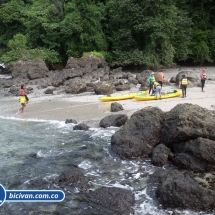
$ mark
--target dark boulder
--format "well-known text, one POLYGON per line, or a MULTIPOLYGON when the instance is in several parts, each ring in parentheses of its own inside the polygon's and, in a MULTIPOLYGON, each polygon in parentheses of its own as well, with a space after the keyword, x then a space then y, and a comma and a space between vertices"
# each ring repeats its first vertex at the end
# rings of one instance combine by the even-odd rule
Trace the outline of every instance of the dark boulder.
POLYGON ((137 79, 139 84, 145 84, 143 85, 147 84, 147 80, 149 76, 150 76, 153 71, 151 70, 145 70, 140 73, 138 73, 136 79, 137 79))
MULTIPOLYGON (((191 71, 189 70, 185 70, 180 72, 179 72, 176 77, 176 83, 178 86, 181 79, 182 79, 182 75, 185 74, 187 78, 192 84, 192 85, 197 86, 199 85, 199 77, 191 71)), ((188 86, 189 88, 189 83, 188 86)))
POLYGON ((64 69, 61 71, 63 80, 68 80, 76 77, 80 77, 84 74, 83 73, 82 71, 77 69, 76 71, 73 67, 72 69, 64 69))
POLYGON ((68 170, 65 170, 59 177, 58 181, 61 183, 75 187, 82 190, 87 190, 89 187, 88 183, 83 173, 77 168, 72 168, 68 170))
POLYGON ((176 170, 172 170, 158 169, 149 177, 148 183, 147 194, 152 195, 153 193, 151 188, 156 186, 156 196, 159 202, 166 208, 176 208, 189 209, 197 211, 203 210, 204 211, 211 211, 215 209, 215 204, 214 200, 215 196, 215 191, 213 190, 202 187, 189 173, 184 172, 180 172, 176 170))
POLYGON ((204 138, 199 137, 199 138, 185 142, 181 143, 178 143, 174 145, 174 150, 175 156, 173 161, 176 166, 181 169, 184 169, 193 170, 196 172, 204 172, 215 171, 215 141, 214 141, 204 138))
POLYGON ((21 78, 25 78, 32 79, 42 78, 46 77, 46 73, 49 71, 45 63, 46 62, 40 61, 41 62, 36 62, 29 60, 27 61, 19 61, 11 63, 7 68, 13 78, 17 78, 17 77, 21 78))
POLYGON ((63 85, 64 82, 63 75, 60 71, 56 71, 53 76, 52 81, 52 85, 56 87, 58 87, 62 85, 63 85))
POLYGON ((123 108, 121 104, 116 102, 112 103, 111 102, 111 107, 110 111, 113 112, 117 112, 123 110, 123 108))
POLYGON ((160 136, 161 122, 164 118, 164 112, 160 109, 156 107, 147 107, 136 112, 131 116, 129 120, 127 120, 124 126, 112 136, 111 141, 111 149, 122 158, 127 158, 138 157, 142 156, 147 157, 151 153, 154 146, 160 142, 160 136))
POLYGON ((168 163, 168 158, 174 155, 170 152, 172 151, 164 145, 162 144, 160 144, 158 145, 153 149, 152 154, 151 161, 152 159, 152 164, 156 165, 157 166, 163 166, 168 163))
POLYGON ((123 91, 130 90, 130 86, 128 84, 124 84, 122 85, 118 85, 115 87, 117 91, 123 91))
POLYGON ((89 209, 91 213, 88 214, 91 214, 98 215, 102 214, 107 215, 129 215, 134 214, 134 211, 132 207, 134 206, 135 202, 135 198, 131 191, 120 188, 114 187, 101 187, 92 192, 90 189, 89 193, 86 193, 84 199, 88 202, 92 209, 89 209))
POLYGON ((170 81, 168 82, 172 83, 176 83, 176 77, 171 77, 170 81))
POLYGON ((79 94, 87 91, 87 87, 85 83, 83 82, 81 78, 73 78, 75 79, 70 79, 68 83, 67 81, 67 86, 65 90, 67 94, 68 93, 75 94, 79 94))
POLYGON ((165 114, 165 119, 162 123, 161 136, 161 142, 166 145, 173 145, 174 143, 178 143, 187 141, 191 139, 195 139, 199 137, 207 138, 215 141, 215 125, 214 123, 215 113, 199 106, 191 104, 186 103, 184 104, 179 104, 165 114))
POLYGON ((9 75, 10 73, 10 71, 6 68, 2 66, 0 66, 0 74, 5 75, 5 74, 9 75))
POLYGON ((73 119, 66 119, 65 124, 71 123, 76 124, 77 124, 77 121, 73 119))
POLYGON ((94 85, 94 88, 95 94, 100 95, 107 95, 112 94, 115 90, 115 88, 111 83, 107 82, 98 82, 98 83, 94 85))
POLYGON ((75 125, 73 128, 73 130, 85 130, 85 131, 89 130, 90 127, 85 124, 81 123, 82 124, 75 125))
POLYGON ((45 94, 53 94, 53 91, 56 89, 54 88, 49 88, 45 90, 44 93, 45 94))
POLYGON ((112 126, 119 127, 123 125, 124 125, 127 120, 127 115, 123 114, 116 114, 114 115, 110 115, 103 118, 100 122, 99 126, 104 128, 112 126))
POLYGON ((65 69, 75 69, 82 70, 83 74, 90 73, 99 69, 100 68, 105 68, 105 70, 108 70, 107 65, 107 64, 104 58, 96 57, 92 55, 90 56, 79 58, 69 58, 66 65, 65 69))

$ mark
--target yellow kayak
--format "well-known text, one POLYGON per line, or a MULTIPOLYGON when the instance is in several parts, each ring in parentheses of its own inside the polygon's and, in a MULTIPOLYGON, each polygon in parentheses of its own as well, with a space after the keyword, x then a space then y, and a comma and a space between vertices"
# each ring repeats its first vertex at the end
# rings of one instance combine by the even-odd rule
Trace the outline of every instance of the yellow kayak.
MULTIPOLYGON (((162 93, 162 99, 166 99, 180 96, 182 95, 182 91, 180 90, 171 90, 173 91, 169 91, 165 93, 162 93)), ((145 101, 152 100, 156 100, 156 96, 154 95, 145 94, 139 93, 140 94, 136 94, 135 99, 139 101, 145 101)), ((158 99, 160 99, 160 95, 158 95, 158 99)))
MULTIPOLYGON (((113 101, 124 100, 128 99, 132 99, 138 94, 136 93, 132 93, 128 94, 116 95, 104 96, 100 97, 100 100, 104 102, 113 101)), ((144 91, 140 92, 140 93, 144 94, 148 91, 144 91)))

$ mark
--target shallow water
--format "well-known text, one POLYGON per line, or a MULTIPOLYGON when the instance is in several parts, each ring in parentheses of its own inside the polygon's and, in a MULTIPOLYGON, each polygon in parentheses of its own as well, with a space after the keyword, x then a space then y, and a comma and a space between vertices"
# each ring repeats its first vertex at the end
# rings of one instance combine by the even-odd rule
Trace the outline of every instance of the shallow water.
MULTIPOLYGON (((136 203, 134 207, 136 215, 159 215, 172 214, 173 211, 168 210, 164 210, 146 194, 146 181, 149 175, 154 172, 154 167, 150 164, 150 160, 146 161, 125 161, 121 160, 111 152, 110 147, 111 136, 119 129, 112 127, 106 129, 96 128, 92 128, 88 131, 73 131, 73 125, 57 121, 29 120, 25 120, 9 118, 0 118, 0 179, 0 183, 8 190, 24 188, 27 183, 32 179, 43 179, 50 183, 50 188, 59 188, 52 182, 57 180, 58 176, 65 170, 67 170, 74 166, 81 168, 90 184, 92 190, 104 186, 112 186, 130 189, 135 195, 136 203)), ((81 199, 77 196, 73 195, 59 203, 12 203, 5 202, 0 208, 0 214, 10 215, 39 214, 68 214, 68 208, 71 214, 88 214, 87 203, 83 203, 81 199)), ((189 211, 176 211, 182 214, 206 214, 204 213, 196 213, 189 211)))

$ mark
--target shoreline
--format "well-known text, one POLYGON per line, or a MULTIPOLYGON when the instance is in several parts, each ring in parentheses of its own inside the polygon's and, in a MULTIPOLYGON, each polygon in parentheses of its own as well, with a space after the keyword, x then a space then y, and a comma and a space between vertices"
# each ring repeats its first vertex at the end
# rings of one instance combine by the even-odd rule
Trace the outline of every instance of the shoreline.
MULTIPOLYGON (((108 115, 117 114, 127 114, 129 118, 134 112, 149 106, 154 107, 158 107, 164 111, 169 111, 178 104, 187 103, 195 104, 210 110, 215 110, 215 94, 214 96, 215 88, 215 67, 211 67, 207 72, 208 76, 213 80, 206 80, 205 92, 201 92, 201 87, 189 87, 187 90, 187 97, 185 98, 177 97, 168 99, 147 101, 138 101, 134 99, 114 101, 110 102, 103 102, 99 100, 100 95, 97 95, 93 92, 88 92, 80 94, 67 94, 59 90, 54 91, 54 95, 46 95, 43 93, 46 89, 38 89, 34 85, 34 92, 28 95, 30 100, 25 109, 23 114, 16 114, 18 109, 20 108, 19 97, 15 96, 1 97, 0 117, 12 117, 20 119, 54 120, 61 121, 66 121, 66 119, 73 119, 80 123, 84 123, 89 125, 98 126, 101 119, 108 115), (110 112, 110 106, 112 102, 118 102, 123 106, 124 110, 117 112, 110 112)), ((165 78, 169 79, 177 75, 177 73, 186 69, 195 71, 196 75, 200 74, 201 68, 191 67, 193 68, 183 68, 165 69, 165 78)), ((119 95, 138 92, 138 85, 127 91, 118 91, 111 95, 119 95)), ((170 86, 163 86, 163 91, 167 91, 173 89, 177 89, 176 84, 170 84, 170 86)))

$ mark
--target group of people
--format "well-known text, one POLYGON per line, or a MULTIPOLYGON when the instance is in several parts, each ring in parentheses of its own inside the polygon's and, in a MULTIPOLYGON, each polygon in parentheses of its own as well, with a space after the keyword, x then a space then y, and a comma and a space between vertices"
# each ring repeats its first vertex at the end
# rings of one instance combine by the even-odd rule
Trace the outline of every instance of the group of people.
MULTIPOLYGON (((154 95, 156 96, 156 100, 158 99, 158 95, 160 95, 160 99, 162 99, 162 95, 161 90, 162 92, 162 86, 164 79, 164 74, 162 69, 157 75, 155 79, 155 74, 153 71, 151 74, 148 78, 147 80, 149 84, 149 93, 150 95, 154 95)), ((179 88, 183 89, 182 90, 182 98, 184 98, 187 96, 186 92, 187 88, 188 83, 189 84, 193 86, 192 84, 187 78, 185 74, 182 74, 181 80, 179 82, 179 88)), ((206 78, 207 80, 206 68, 203 68, 201 74, 200 73, 201 87, 201 91, 204 92, 205 83, 206 78)))
POLYGON ((153 71, 151 74, 148 78, 147 81, 149 84, 149 93, 150 95, 154 95, 156 96, 156 100, 158 99, 158 95, 160 95, 160 100, 162 100, 162 93, 161 95, 163 80, 164 82, 164 74, 162 69, 157 75, 155 79, 155 74, 153 71))
MULTIPOLYGON (((148 78, 147 80, 149 84, 149 93, 150 95, 154 95, 156 96, 156 100, 158 99, 158 95, 160 95, 160 100, 162 100, 162 87, 164 79, 164 73, 162 69, 157 75, 155 79, 155 74, 153 71, 151 74, 148 78)), ((27 103, 29 99, 28 98, 25 89, 25 85, 23 84, 22 83, 21 88, 19 94, 20 96, 19 101, 21 104, 21 106, 19 110, 18 109, 18 113, 23 113, 27 103)), ((185 74, 183 74, 181 79, 179 83, 179 88, 183 89, 182 90, 182 98, 184 98, 186 97, 186 93, 187 85, 190 84, 193 86, 191 82, 189 81, 188 80, 185 74)), ((201 74, 200 73, 201 84, 201 88, 202 92, 204 92, 205 80, 207 79, 206 68, 203 68, 201 74)))

